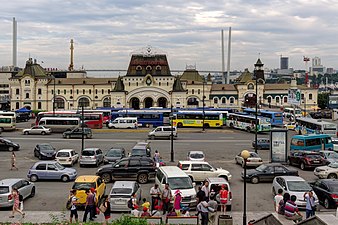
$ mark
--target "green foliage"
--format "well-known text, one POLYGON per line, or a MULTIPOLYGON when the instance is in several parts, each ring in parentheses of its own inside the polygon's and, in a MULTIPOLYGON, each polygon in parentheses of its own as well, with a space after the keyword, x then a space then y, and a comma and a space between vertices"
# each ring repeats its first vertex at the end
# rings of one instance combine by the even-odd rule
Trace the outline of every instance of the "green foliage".
POLYGON ((127 216, 122 216, 121 218, 117 219, 112 222, 112 225, 148 225, 147 221, 143 219, 139 218, 134 218, 127 216))
POLYGON ((329 97, 330 93, 318 93, 318 107, 320 107, 322 109, 328 108, 329 97))

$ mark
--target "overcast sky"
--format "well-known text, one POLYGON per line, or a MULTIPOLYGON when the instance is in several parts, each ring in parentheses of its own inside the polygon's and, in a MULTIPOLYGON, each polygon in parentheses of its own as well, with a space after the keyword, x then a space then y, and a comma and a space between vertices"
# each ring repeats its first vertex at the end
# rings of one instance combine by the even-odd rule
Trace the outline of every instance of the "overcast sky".
POLYGON ((313 57, 317 56, 321 58, 323 66, 338 68, 338 0, 211 0, 207 1, 175 0, 166 1, 140 0, 34 0, 28 1, 11 0, 1 5, 0 40, 0 65, 12 65, 12 18, 15 17, 18 22, 18 67, 24 67, 25 62, 29 56, 43 62, 42 66, 47 67, 67 68, 69 64, 69 42, 72 37, 75 43, 75 68, 96 69, 127 69, 131 54, 149 45, 155 48, 157 52, 167 53, 171 70, 184 70, 187 65, 196 65, 198 70, 221 70, 221 29, 225 30, 225 56, 227 57, 228 26, 232 28, 231 70, 248 68, 251 70, 259 55, 266 68, 278 68, 280 55, 286 56, 290 58, 289 66, 298 69, 304 69, 303 56, 313 57))

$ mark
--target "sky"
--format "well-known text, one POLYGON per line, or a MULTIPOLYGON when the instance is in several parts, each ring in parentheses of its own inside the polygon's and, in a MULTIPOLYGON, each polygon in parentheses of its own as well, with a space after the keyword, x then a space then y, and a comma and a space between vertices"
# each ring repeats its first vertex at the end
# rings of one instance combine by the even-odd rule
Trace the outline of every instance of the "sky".
POLYGON ((224 29, 225 47, 225 65, 227 61, 228 28, 232 27, 231 61, 230 66, 231 70, 252 70, 259 56, 267 69, 278 68, 281 55, 289 57, 289 66, 295 69, 305 69, 303 57, 320 57, 324 66, 338 68, 338 0, 194 0, 172 0, 168 1, 140 0, 65 0, 11 0, 1 5, 0 26, 0 65, 5 66, 12 65, 12 20, 14 16, 18 23, 18 66, 23 68, 28 57, 34 58, 45 68, 67 69, 70 61, 70 39, 74 39, 74 69, 127 69, 132 53, 141 53, 146 46, 151 46, 154 52, 166 54, 171 70, 184 70, 187 65, 195 65, 198 70, 222 71, 221 29, 224 29))

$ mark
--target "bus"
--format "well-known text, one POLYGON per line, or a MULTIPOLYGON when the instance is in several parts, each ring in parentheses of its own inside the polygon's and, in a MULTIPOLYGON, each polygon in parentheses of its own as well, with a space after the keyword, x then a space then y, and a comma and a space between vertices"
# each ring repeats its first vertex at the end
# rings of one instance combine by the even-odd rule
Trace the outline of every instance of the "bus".
MULTIPOLYGON (((283 113, 279 112, 264 110, 258 110, 257 113, 257 115, 262 117, 269 118, 270 120, 271 126, 283 126, 283 113)), ((256 112, 255 109, 250 108, 246 108, 242 110, 244 111, 243 112, 247 113, 251 115, 255 115, 256 112)))
POLYGON ((0 132, 14 130, 16 129, 16 121, 15 117, 11 116, 0 116, 0 132))
POLYGON ((86 126, 92 129, 102 129, 103 127, 104 120, 103 119, 103 114, 101 113, 93 113, 85 112, 84 114, 84 118, 82 118, 82 114, 80 113, 77 114, 80 116, 81 122, 82 120, 83 119, 86 126))
MULTIPOLYGON (((173 125, 179 127, 203 127, 203 111, 178 111, 173 114, 173 125)), ((223 122, 222 113, 214 112, 206 112, 205 110, 204 115, 204 127, 206 128, 211 127, 215 127, 219 128, 223 126, 223 122)))
POLYGON ((41 118, 38 124, 38 125, 46 127, 51 129, 52 132, 63 132, 72 130, 80 126, 81 122, 80 123, 80 118, 76 117, 45 117, 41 118))
POLYGON ((117 112, 112 112, 111 117, 111 121, 119 117, 136 117, 138 120, 138 126, 147 127, 151 126, 155 127, 159 126, 163 126, 164 123, 162 122, 164 121, 163 116, 163 112, 159 112, 146 110, 121 110, 117 112))
MULTIPOLYGON (((87 113, 102 113, 103 117, 103 124, 109 125, 108 124, 111 119, 111 111, 112 113, 111 109, 102 108, 98 108, 94 110, 86 110, 85 108, 84 112, 87 113)), ((80 114, 83 112, 80 110, 79 110, 76 112, 80 114)))
POLYGON ((10 116, 16 118, 16 113, 15 112, 7 111, 0 111, 0 116, 10 116))
POLYGON ((306 135, 294 135, 291 139, 290 147, 290 151, 312 151, 329 150, 333 150, 333 145, 331 141, 331 136, 326 134, 310 134, 306 135))
POLYGON ((301 110, 300 109, 288 108, 284 108, 283 113, 283 117, 288 118, 290 121, 295 119, 293 118, 295 117, 302 117, 303 115, 301 110))
MULTIPOLYGON (((204 110, 205 113, 218 113, 222 114, 222 126, 226 126, 226 122, 228 115, 228 111, 222 111, 214 110, 206 109, 208 110, 204 110)), ((203 110, 199 109, 192 110, 190 109, 188 110, 178 110, 178 112, 201 112, 203 113, 203 110)))
MULTIPOLYGON (((226 125, 231 128, 234 128, 248 131, 249 132, 254 132, 255 130, 255 116, 250 115, 243 113, 230 113, 226 122, 226 125)), ((258 124, 256 125, 257 132, 269 132, 271 129, 271 124, 269 123, 269 119, 268 119, 264 117, 257 117, 258 124)))
POLYGON ((338 127, 336 123, 333 123, 329 122, 319 119, 314 119, 310 117, 298 117, 296 118, 297 124, 297 126, 295 130, 301 133, 302 134, 327 134, 333 137, 337 137, 338 135, 338 127))

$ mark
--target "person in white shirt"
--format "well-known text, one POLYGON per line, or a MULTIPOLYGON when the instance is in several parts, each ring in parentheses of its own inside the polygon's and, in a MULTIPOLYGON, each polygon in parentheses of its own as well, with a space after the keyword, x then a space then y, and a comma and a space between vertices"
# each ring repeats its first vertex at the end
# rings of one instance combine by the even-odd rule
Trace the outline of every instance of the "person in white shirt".
POLYGON ((205 193, 205 198, 206 196, 208 200, 207 201, 209 200, 209 182, 207 181, 206 180, 201 190, 205 193))
POLYGON ((138 205, 134 205, 132 210, 131 211, 131 215, 135 217, 140 217, 140 211, 138 209, 138 205))
POLYGON ((282 189, 278 189, 278 193, 274 198, 274 207, 276 212, 278 213, 279 211, 279 205, 281 200, 283 200, 283 191, 282 189))
POLYGON ((156 205, 159 205, 159 202, 161 194, 158 184, 156 184, 152 187, 151 187, 150 191, 151 199, 152 199, 151 204, 151 211, 153 211, 154 210, 156 205))
POLYGON ((70 223, 72 223, 72 220, 74 216, 76 223, 78 222, 78 214, 76 205, 78 198, 76 198, 76 190, 71 190, 70 194, 72 195, 70 197, 71 199, 70 217, 70 223))

